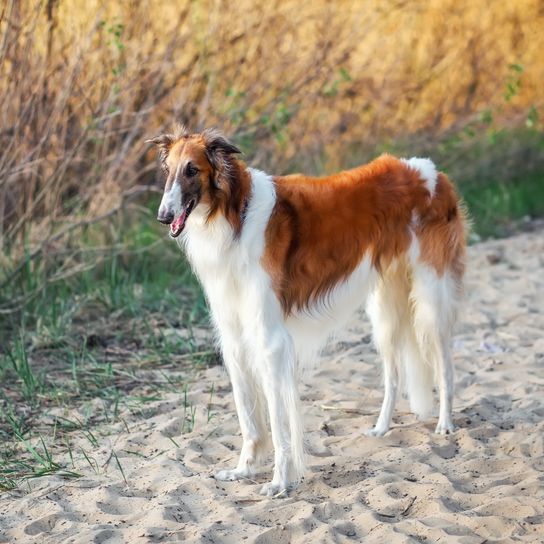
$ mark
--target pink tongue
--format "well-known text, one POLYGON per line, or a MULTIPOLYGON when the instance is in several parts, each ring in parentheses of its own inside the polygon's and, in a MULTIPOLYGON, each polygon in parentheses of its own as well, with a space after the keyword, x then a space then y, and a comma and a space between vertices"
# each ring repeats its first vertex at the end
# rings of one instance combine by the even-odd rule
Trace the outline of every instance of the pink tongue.
POLYGON ((183 210, 180 216, 171 223, 170 226, 172 233, 175 233, 181 230, 183 226, 185 221, 186 212, 187 211, 183 210))

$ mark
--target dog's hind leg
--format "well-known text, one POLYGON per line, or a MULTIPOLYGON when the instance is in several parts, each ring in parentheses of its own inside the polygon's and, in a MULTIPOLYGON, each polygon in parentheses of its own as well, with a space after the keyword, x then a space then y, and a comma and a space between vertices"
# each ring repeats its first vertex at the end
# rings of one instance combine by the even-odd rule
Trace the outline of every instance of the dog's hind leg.
POLYGON ((399 372, 401 364, 401 352, 403 337, 406 327, 409 326, 408 285, 401 265, 382 275, 376 288, 370 296, 367 305, 367 312, 371 320, 375 345, 383 360, 384 396, 379 416, 375 427, 365 432, 369 436, 383 436, 389 429, 392 416, 395 407, 399 382, 399 372))
POLYGON ((239 338, 235 339, 227 335, 221 335, 223 356, 231 380, 236 408, 243 439, 243 444, 238 463, 235 469, 223 470, 216 473, 215 478, 219 480, 235 480, 252 477, 255 466, 265 453, 268 442, 268 435, 264 410, 264 399, 261 389, 248 365, 248 355, 239 338))
POLYGON ((413 285, 411 295, 414 311, 414 329, 420 351, 427 364, 435 370, 439 389, 440 405, 439 417, 436 432, 440 434, 447 434, 455 430, 452 419, 453 385, 453 367, 451 353, 451 345, 452 329, 455 317, 459 286, 449 273, 439 276, 433 268, 422 263, 414 267, 413 276, 413 285))

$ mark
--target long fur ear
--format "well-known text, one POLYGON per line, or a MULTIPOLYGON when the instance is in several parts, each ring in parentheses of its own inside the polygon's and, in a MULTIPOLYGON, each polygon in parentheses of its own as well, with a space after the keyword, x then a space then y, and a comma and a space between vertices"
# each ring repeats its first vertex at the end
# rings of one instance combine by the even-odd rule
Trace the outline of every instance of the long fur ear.
POLYGON ((144 141, 147 143, 152 143, 160 147, 164 146, 168 147, 172 145, 173 141, 173 135, 169 134, 163 134, 150 139, 144 141))
POLYGON ((242 225, 244 204, 250 191, 250 176, 243 163, 234 157, 242 152, 236 145, 232 143, 216 129, 205 129, 201 134, 204 141, 206 155, 213 169, 210 186, 212 190, 212 204, 208 215, 208 219, 212 218, 218 209, 222 209, 225 216, 234 229, 235 236, 239 235, 242 225))
POLYGON ((144 142, 148 143, 152 143, 159 147, 159 159, 162 167, 165 172, 167 172, 166 160, 168 156, 169 151, 175 140, 175 136, 171 134, 163 134, 150 139, 149 139, 144 142))
POLYGON ((229 141, 216 129, 205 129, 202 133, 205 143, 207 156, 214 169, 219 171, 223 168, 228 167, 230 163, 230 156, 234 154, 240 154, 241 150, 234 144, 229 141))

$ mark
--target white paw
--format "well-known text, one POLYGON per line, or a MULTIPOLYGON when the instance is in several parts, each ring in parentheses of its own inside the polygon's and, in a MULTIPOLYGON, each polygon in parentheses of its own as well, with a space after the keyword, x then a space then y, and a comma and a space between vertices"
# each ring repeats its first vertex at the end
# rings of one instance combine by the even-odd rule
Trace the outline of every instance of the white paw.
POLYGON ((387 428, 383 429, 385 428, 374 427, 365 431, 364 433, 366 436, 375 437, 381 437, 385 435, 389 429, 387 428))
POLYGON ((215 473, 214 478, 220 481, 234 481, 242 479, 247 478, 249 475, 246 470, 234 469, 230 470, 222 470, 215 473))
POLYGON ((285 484, 277 484, 273 482, 270 482, 263 485, 260 491, 260 494, 266 496, 273 498, 285 498, 288 496, 289 486, 285 484))
POLYGON ((435 430, 435 433, 442 435, 447 435, 452 433, 455 431, 455 427, 453 423, 450 419, 449 419, 445 421, 439 420, 435 430))

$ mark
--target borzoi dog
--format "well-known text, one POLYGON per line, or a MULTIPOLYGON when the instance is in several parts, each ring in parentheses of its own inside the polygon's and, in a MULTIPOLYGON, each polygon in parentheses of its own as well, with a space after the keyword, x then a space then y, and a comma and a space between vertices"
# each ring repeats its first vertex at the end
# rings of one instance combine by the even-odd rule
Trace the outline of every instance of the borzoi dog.
POLYGON ((433 409, 433 385, 437 385, 440 405, 436 433, 447 434, 454 430, 452 418, 453 373, 450 345, 452 328, 461 292, 465 261, 465 220, 462 206, 450 181, 429 159, 417 158, 406 160, 384 155, 365 165, 325 177, 310 177, 302 175, 273 176, 247 166, 238 156, 240 150, 214 129, 191 135, 183 129, 149 140, 158 145, 166 182, 157 220, 170 226, 170 234, 184 250, 205 291, 224 361, 230 377, 243 440, 238 466, 215 474, 218 480, 235 480, 250 477, 258 462, 265 456, 268 442, 267 414, 274 448, 273 479, 261 488, 262 495, 279 496, 303 477, 305 461, 297 379, 300 369, 315 360, 328 337, 364 304, 371 319, 374 338, 384 366, 385 395, 377 423, 367 434, 381 437, 389 428, 400 382, 404 383, 412 411, 424 419, 433 409))

